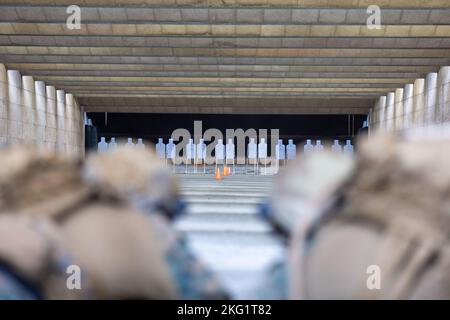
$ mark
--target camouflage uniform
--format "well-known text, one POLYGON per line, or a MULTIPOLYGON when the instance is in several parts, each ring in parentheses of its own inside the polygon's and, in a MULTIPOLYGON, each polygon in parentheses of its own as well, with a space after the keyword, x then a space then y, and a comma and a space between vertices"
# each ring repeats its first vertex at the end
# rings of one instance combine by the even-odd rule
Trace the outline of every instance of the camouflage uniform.
POLYGON ((32 286, 25 284, 23 280, 19 278, 15 275, 9 270, 5 270, 4 266, 0 266, 0 300, 34 300, 40 298, 40 294, 36 293, 36 290, 32 286))
MULTIPOLYGON (((110 153, 89 155, 84 163, 73 159, 67 159, 47 153, 40 153, 21 148, 2 151, 0 170, 0 213, 12 212, 17 217, 27 217, 45 219, 55 225, 59 238, 52 239, 52 243, 70 254, 70 263, 80 267, 83 277, 82 290, 76 290, 77 296, 65 287, 65 278, 52 277, 48 279, 48 272, 40 275, 38 283, 42 285, 42 297, 47 298, 104 298, 196 299, 226 298, 227 295, 213 274, 192 255, 184 242, 171 228, 170 223, 181 207, 178 198, 176 179, 162 167, 154 154, 141 150, 119 150, 110 153)), ((27 298, 19 283, 5 277, 3 296, 27 298)), ((52 259, 42 258, 46 264, 57 265, 62 261, 56 254, 52 259)))
POLYGON ((202 263, 192 253, 185 238, 177 234, 170 225, 170 222, 183 213, 184 204, 179 198, 177 188, 177 181, 170 171, 164 168, 159 164, 159 160, 149 161, 149 155, 144 152, 134 153, 130 152, 100 155, 88 159, 85 171, 85 175, 92 184, 108 185, 110 189, 122 193, 126 193, 134 207, 146 213, 155 227, 156 237, 164 252, 164 257, 176 288, 178 298, 185 299, 225 299, 229 296, 215 275, 202 263), (114 179, 109 175, 108 164, 119 172, 124 173, 124 176, 115 175, 114 179), (133 177, 131 177, 127 168, 134 168, 133 177))
POLYGON ((286 259, 288 284, 285 290, 291 299, 450 299, 450 293, 450 246, 448 234, 450 227, 450 170, 448 164, 450 157, 450 142, 443 139, 421 140, 408 140, 386 136, 377 136, 362 144, 355 159, 325 153, 306 156, 280 176, 279 185, 271 203, 273 208, 267 215, 277 228, 284 230, 289 247, 289 253, 286 259), (376 285, 378 274, 381 286, 376 285))

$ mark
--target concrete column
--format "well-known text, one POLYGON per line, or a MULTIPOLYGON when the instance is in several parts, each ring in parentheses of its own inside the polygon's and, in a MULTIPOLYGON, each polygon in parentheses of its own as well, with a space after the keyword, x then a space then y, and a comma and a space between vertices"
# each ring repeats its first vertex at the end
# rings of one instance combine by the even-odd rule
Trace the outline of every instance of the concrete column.
POLYGON ((57 90, 56 92, 57 100, 56 107, 57 105, 57 110, 56 114, 57 118, 57 151, 63 153, 65 152, 65 130, 66 132, 65 123, 65 111, 66 107, 65 98, 65 92, 62 90, 57 90))
POLYGON ((411 128, 413 123, 413 103, 414 85, 412 84, 406 84, 404 88, 403 95, 403 128, 411 128))
POLYGON ((22 79, 21 75, 18 71, 14 70, 7 70, 8 88, 8 101, 7 110, 8 114, 7 135, 7 144, 16 144, 23 143, 23 120, 22 115, 23 111, 22 104, 22 79))
POLYGON ((386 99, 386 131, 391 132, 395 130, 395 124, 394 120, 395 114, 395 92, 391 92, 387 94, 386 99))
POLYGON ((395 126, 394 130, 397 131, 401 131, 403 128, 403 116, 404 118, 403 101, 404 89, 402 88, 397 88, 395 92, 395 98, 394 96, 395 101, 394 110, 394 126, 395 126))
POLYGON ((76 112, 75 121, 76 119, 76 131, 78 132, 77 137, 77 155, 82 158, 84 157, 85 153, 85 147, 84 142, 85 142, 84 121, 83 111, 82 109, 79 105, 76 99, 74 99, 75 108, 76 112))
POLYGON ((420 127, 423 125, 424 121, 425 102, 424 93, 425 79, 421 78, 416 80, 414 83, 413 94, 413 126, 416 127, 420 127))
POLYGON ((72 94, 65 94, 66 110, 66 121, 65 126, 66 130, 65 132, 66 152, 70 155, 79 157, 83 157, 84 143, 84 134, 83 136, 84 129, 83 122, 81 114, 80 109, 75 99, 72 94))
POLYGON ((374 107, 370 109, 367 117, 368 123, 368 132, 369 136, 373 131, 375 118, 377 115, 375 114, 379 111, 375 111, 376 104, 374 107))
POLYGON ((56 90, 54 86, 46 86, 46 93, 47 99, 46 108, 47 106, 46 113, 46 117, 45 140, 46 147, 52 150, 56 150, 57 136, 57 108, 56 90))
POLYGON ((437 87, 436 89, 437 81, 437 73, 431 73, 426 76, 425 83, 425 101, 424 122, 424 126, 428 126, 433 124, 435 119, 436 100, 437 92, 437 87))
POLYGON ((35 131, 37 143, 40 149, 45 146, 45 140, 46 114, 47 104, 46 87, 44 81, 35 81, 36 105, 35 131))
POLYGON ((66 129, 65 133, 66 153, 67 153, 71 155, 75 155, 76 152, 74 146, 75 148, 76 143, 74 125, 74 118, 75 114, 74 105, 74 99, 72 94, 69 93, 65 95, 66 104, 65 127, 66 129))
POLYGON ((22 92, 23 122, 23 138, 25 143, 31 145, 36 145, 35 121, 36 115, 36 100, 35 85, 33 77, 29 76, 22 76, 22 92))
POLYGON ((72 94, 67 94, 62 90, 57 90, 52 86, 47 86, 41 81, 36 81, 30 76, 23 76, 16 70, 6 70, 4 65, 0 63, 0 148, 7 145, 20 144, 24 143, 41 147, 46 147, 62 153, 69 153, 82 156, 84 144, 82 120, 80 110, 72 94))
POLYGON ((379 120, 378 127, 376 127, 380 130, 386 130, 386 102, 387 96, 381 96, 379 99, 379 120))
POLYGON ((446 66, 441 68, 438 74, 438 79, 437 83, 438 87, 437 104, 437 119, 436 119, 439 123, 450 122, 450 67, 446 66))
POLYGON ((379 99, 377 99, 373 107, 373 108, 370 109, 369 116, 369 126, 371 132, 375 131, 379 121, 379 99))
POLYGON ((371 122, 372 130, 370 131, 374 132, 385 129, 385 122, 384 124, 385 118, 385 109, 386 97, 382 96, 377 99, 373 109, 372 119, 371 122))
POLYGON ((8 110, 7 106, 8 102, 8 91, 7 72, 5 66, 2 64, 0 64, 0 149, 7 145, 7 134, 8 114, 7 110, 8 110))

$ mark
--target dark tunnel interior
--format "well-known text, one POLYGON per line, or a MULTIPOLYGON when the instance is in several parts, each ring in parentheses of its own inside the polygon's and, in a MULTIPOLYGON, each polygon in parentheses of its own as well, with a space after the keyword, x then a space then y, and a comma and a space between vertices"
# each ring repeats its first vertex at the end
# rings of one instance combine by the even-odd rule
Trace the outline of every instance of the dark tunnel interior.
POLYGON ((98 131, 98 138, 105 137, 108 141, 112 136, 118 139, 133 138, 141 138, 145 141, 157 142, 157 138, 163 138, 166 142, 176 128, 183 128, 189 130, 193 135, 194 127, 194 121, 202 121, 203 132, 210 128, 217 128, 225 134, 226 129, 247 129, 252 128, 256 130, 267 129, 270 137, 270 129, 279 129, 281 140, 293 139, 296 144, 308 139, 320 139, 326 141, 336 139, 342 140, 355 138, 367 117, 363 115, 259 115, 203 114, 166 114, 144 113, 88 113, 88 117, 92 120, 98 131))

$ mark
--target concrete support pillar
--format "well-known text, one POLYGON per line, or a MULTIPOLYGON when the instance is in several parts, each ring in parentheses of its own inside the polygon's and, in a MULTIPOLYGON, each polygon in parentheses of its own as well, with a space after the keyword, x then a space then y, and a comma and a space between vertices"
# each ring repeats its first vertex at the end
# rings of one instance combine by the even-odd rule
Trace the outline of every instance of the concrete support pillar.
POLYGON ((46 86, 46 95, 47 99, 46 108, 47 106, 46 112, 46 116, 45 139, 45 143, 47 147, 52 150, 56 150, 57 138, 57 105, 56 90, 54 86, 46 86))
POLYGON ((435 121, 436 100, 437 92, 437 87, 436 89, 437 81, 437 73, 431 73, 426 76, 425 83, 425 104, 424 121, 424 125, 427 126, 432 125, 435 121))
POLYGON ((438 87, 436 115, 436 120, 440 123, 450 122, 450 66, 441 68, 438 74, 438 78, 437 83, 438 87))
POLYGON ((386 112, 386 96, 380 96, 376 101, 373 111, 372 127, 374 132, 380 130, 385 130, 386 112))
POLYGON ((76 134, 77 141, 77 145, 76 149, 77 151, 77 155, 80 157, 84 157, 85 153, 85 148, 84 144, 85 140, 84 123, 84 117, 82 108, 79 105, 76 99, 74 99, 74 103, 76 112, 75 117, 74 116, 75 121, 77 136, 76 134))
POLYGON ((65 132, 66 152, 71 155, 75 155, 77 153, 75 149, 77 142, 76 136, 77 132, 75 130, 75 120, 76 112, 75 107, 74 98, 72 94, 66 94, 65 98, 66 100, 66 105, 65 126, 66 130, 65 132))
POLYGON ((386 122, 385 120, 386 126, 386 131, 391 132, 395 130, 395 121, 394 123, 395 117, 395 92, 391 92, 387 94, 386 99, 386 122))
POLYGON ((65 123, 65 111, 66 107, 65 98, 65 92, 62 90, 57 90, 56 93, 57 100, 56 102, 56 106, 57 112, 56 110, 57 126, 57 145, 56 147, 58 152, 64 153, 65 151, 65 130, 66 132, 65 123))
POLYGON ((403 95, 403 114, 404 112, 403 121, 403 128, 411 128, 413 125, 413 105, 414 85, 412 84, 406 84, 404 88, 403 95))
POLYGON ((47 102, 46 89, 45 83, 42 81, 35 81, 36 105, 35 131, 37 145, 41 148, 45 146, 45 138, 46 116, 46 111, 47 107, 46 106, 47 102))
POLYGON ((35 85, 33 77, 29 76, 22 76, 22 93, 23 123, 23 135, 24 143, 31 145, 37 145, 36 138, 35 126, 36 110, 36 100, 35 85))
POLYGON ((84 155, 84 128, 80 109, 72 94, 67 94, 62 90, 57 90, 52 86, 47 86, 41 81, 36 81, 30 76, 23 76, 16 70, 6 70, 4 65, 0 63, 0 148, 5 146, 23 143, 47 148, 58 152, 80 156, 84 155))
POLYGON ((375 110, 376 104, 374 107, 370 109, 367 117, 368 123, 368 132, 369 136, 371 134, 373 129, 373 125, 375 120, 374 118, 376 117, 375 112, 376 114, 375 110))
POLYGON ((397 131, 401 131, 403 128, 404 122, 404 118, 403 101, 404 89, 402 88, 397 88, 395 92, 395 98, 394 96, 395 101, 394 110, 394 130, 397 131))
POLYGON ((377 99, 373 107, 373 108, 370 109, 369 116, 369 130, 373 132, 374 131, 375 131, 378 125, 379 121, 379 99, 377 99))
POLYGON ((7 143, 7 134, 8 114, 7 110, 8 110, 7 106, 8 102, 8 91, 7 72, 5 66, 2 64, 0 64, 0 148, 6 147, 7 143))
POLYGON ((379 99, 379 120, 378 129, 381 130, 386 130, 386 119, 387 121, 386 114, 386 108, 387 96, 381 96, 379 99))
POLYGON ((14 70, 7 70, 8 88, 8 102, 7 106, 8 110, 7 139, 8 144, 18 144, 23 143, 23 120, 22 116, 23 112, 22 103, 22 79, 21 75, 18 71, 14 70))
POLYGON ((378 110, 377 108, 378 102, 376 102, 373 107, 369 110, 368 118, 369 132, 374 131, 375 127, 378 122, 377 117, 378 119, 378 110))
POLYGON ((379 117, 379 121, 374 119, 371 123, 379 123, 378 129, 383 129, 383 123, 386 123, 385 131, 400 131, 415 127, 427 127, 442 123, 450 123, 450 66, 440 68, 439 73, 431 73, 427 75, 425 79, 418 79, 412 84, 406 84, 404 88, 399 88, 383 97, 378 98, 373 109, 374 115, 379 117), (381 108, 384 102, 386 108, 381 108))
POLYGON ((421 78, 416 80, 414 83, 413 94, 413 126, 416 127, 420 127, 424 124, 425 99, 424 95, 425 79, 421 78))

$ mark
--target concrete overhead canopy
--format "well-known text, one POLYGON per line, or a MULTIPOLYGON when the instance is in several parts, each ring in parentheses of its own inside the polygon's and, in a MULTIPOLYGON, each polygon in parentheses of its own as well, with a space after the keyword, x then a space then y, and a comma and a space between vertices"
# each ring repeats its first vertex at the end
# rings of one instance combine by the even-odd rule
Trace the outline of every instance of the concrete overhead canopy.
POLYGON ((81 0, 2 0, 0 6, 0 62, 13 69, 73 94, 86 111, 216 113, 306 113, 329 114, 349 113, 366 114, 376 98, 414 81, 429 72, 437 72, 440 66, 450 65, 450 0, 377 0, 382 24, 377 28, 367 28, 367 22, 374 12, 367 9, 375 2, 368 0, 81 0), (69 15, 67 7, 74 4, 80 7, 81 24, 79 29, 69 28, 66 23, 69 15))

